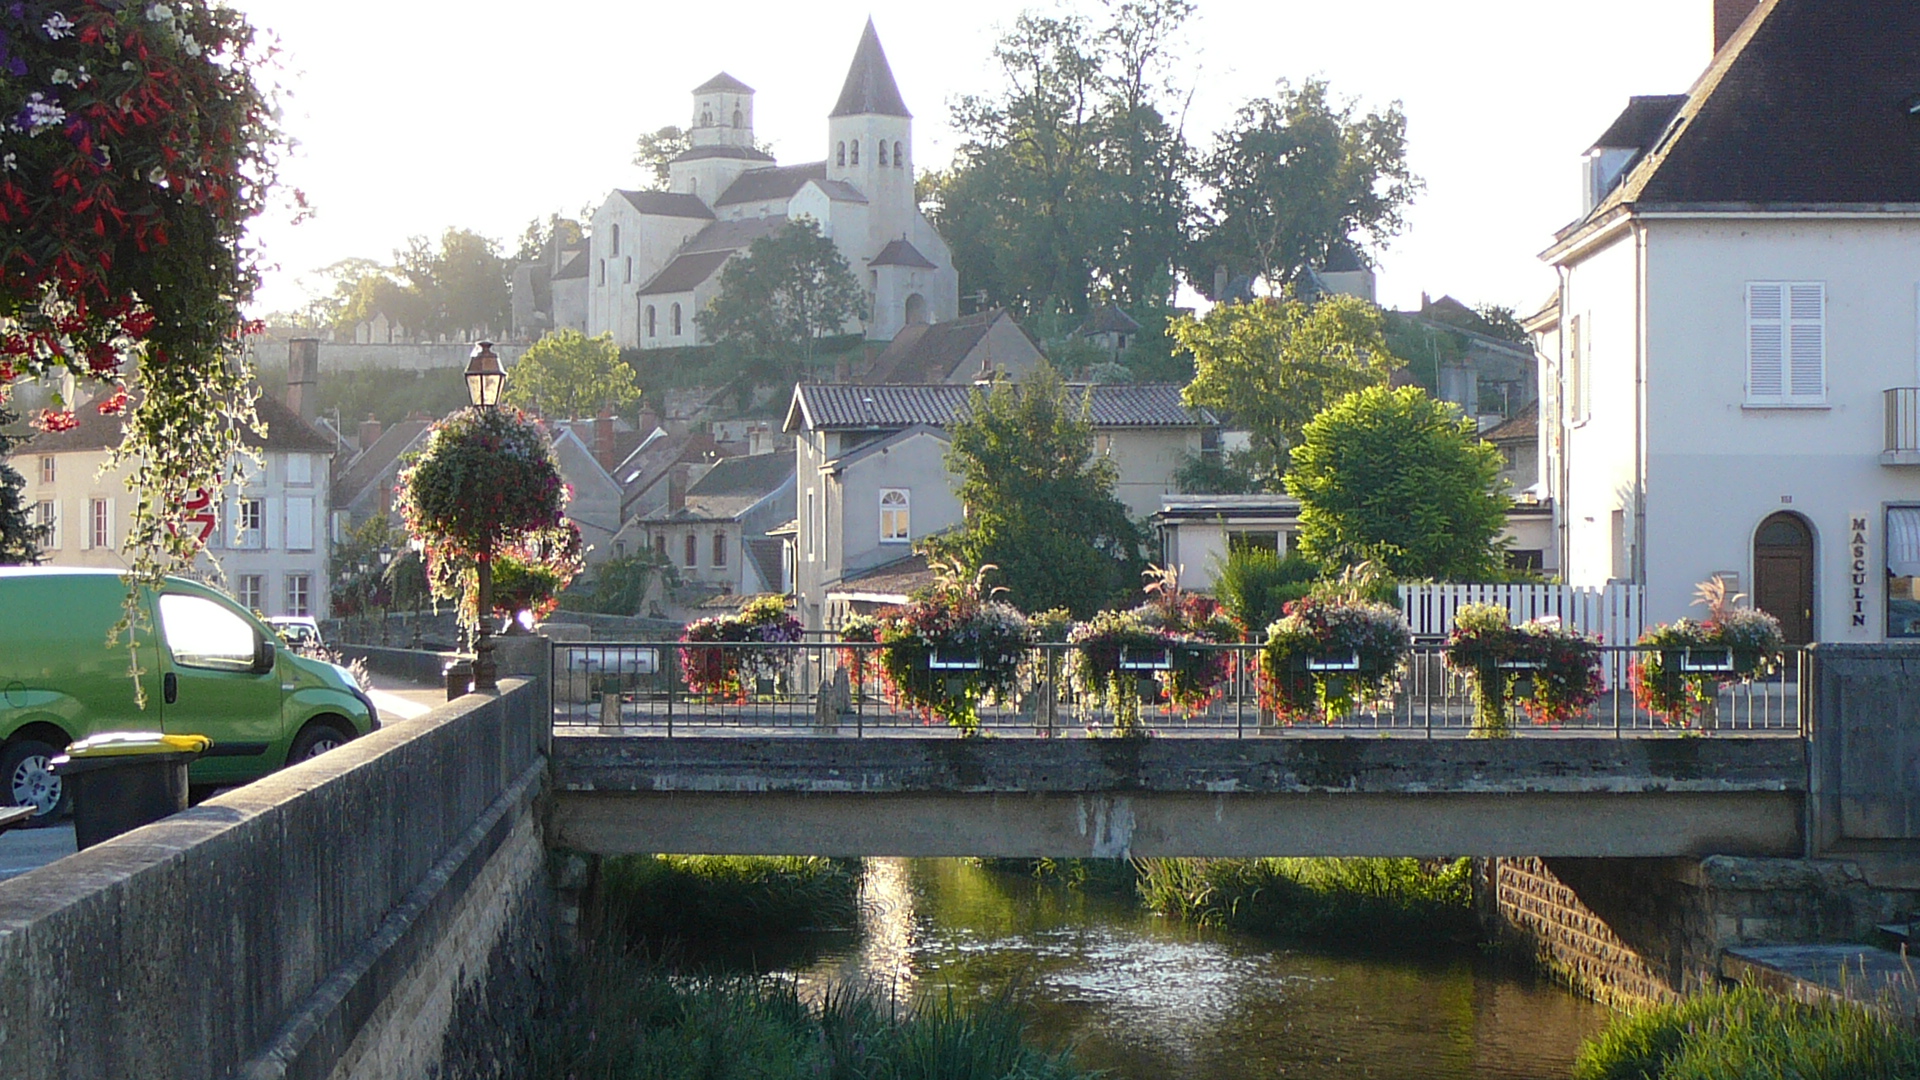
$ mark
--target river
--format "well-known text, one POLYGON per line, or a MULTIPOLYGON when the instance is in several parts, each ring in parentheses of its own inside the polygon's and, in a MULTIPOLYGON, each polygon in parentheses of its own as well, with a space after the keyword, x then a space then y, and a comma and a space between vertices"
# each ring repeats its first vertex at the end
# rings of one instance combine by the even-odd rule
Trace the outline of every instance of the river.
POLYGON ((1366 956, 1274 944, 1241 934, 1183 926, 1144 912, 1122 897, 1067 887, 956 860, 869 860, 866 865, 860 933, 809 936, 807 942, 759 954, 757 968, 796 978, 805 993, 860 979, 899 993, 977 995, 1009 990, 1027 1013, 1037 1037, 1053 1046, 1075 1045, 1081 1062, 1118 1080, 1222 1080, 1242 1078, 1484 1080, 1564 1080, 1580 1042, 1606 1023, 1607 1010, 1459 946, 1408 944, 1366 956))

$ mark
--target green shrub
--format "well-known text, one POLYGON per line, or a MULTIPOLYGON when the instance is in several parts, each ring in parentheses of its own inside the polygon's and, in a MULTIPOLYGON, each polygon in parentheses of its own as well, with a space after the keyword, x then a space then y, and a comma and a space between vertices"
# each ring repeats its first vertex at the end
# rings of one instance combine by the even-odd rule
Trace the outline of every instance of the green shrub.
POLYGON ((795 932, 808 929, 848 929, 857 924, 859 863, 816 857, 673 856, 623 856, 603 859, 596 889, 597 916, 603 931, 620 948, 670 939, 739 938, 795 932))
POLYGON ((1410 858, 1266 858, 1262 859, 1138 859, 1141 902, 1158 913, 1198 925, 1221 926, 1257 934, 1355 944, 1398 939, 1471 938, 1474 930, 1468 859, 1434 865, 1410 858))
POLYGON ((1263 548, 1239 548, 1230 552, 1215 578, 1214 591, 1224 610, 1248 634, 1261 631, 1282 616, 1284 604, 1308 596, 1320 574, 1319 566, 1294 552, 1283 556, 1263 548))
POLYGON ((1622 1016, 1584 1046, 1573 1072, 1577 1080, 1904 1080, 1920 1076, 1920 1039, 1912 1030, 1860 1007, 1840 1004, 1804 1005, 1748 986, 1728 991, 1710 993, 1622 1016))

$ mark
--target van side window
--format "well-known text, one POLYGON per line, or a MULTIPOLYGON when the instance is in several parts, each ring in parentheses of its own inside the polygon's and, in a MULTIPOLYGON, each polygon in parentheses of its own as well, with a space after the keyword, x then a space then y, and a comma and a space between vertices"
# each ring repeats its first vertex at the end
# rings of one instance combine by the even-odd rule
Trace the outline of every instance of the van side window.
POLYGON ((177 594, 163 594, 158 599, 159 620, 166 643, 176 663, 182 666, 251 672, 254 663, 256 643, 254 628, 241 617, 215 602, 201 597, 177 594))

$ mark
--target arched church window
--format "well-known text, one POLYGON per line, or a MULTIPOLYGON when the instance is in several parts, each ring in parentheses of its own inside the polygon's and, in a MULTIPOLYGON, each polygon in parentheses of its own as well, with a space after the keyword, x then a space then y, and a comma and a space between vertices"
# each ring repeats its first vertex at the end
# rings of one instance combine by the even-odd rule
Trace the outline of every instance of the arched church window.
POLYGON ((611 254, 618 255, 620 251, 620 228, 618 224, 612 224, 610 228, 610 234, 611 254))
POLYGON ((645 329, 647 338, 657 337, 657 308, 653 305, 648 305, 645 310, 645 329))
POLYGON ((882 168, 888 165, 888 147, 885 140, 880 140, 878 147, 878 163, 882 168))
POLYGON ((682 310, 680 304, 674 303, 670 309, 670 321, 671 335, 675 337, 682 336, 682 310))
POLYGON ((893 146, 893 164, 896 169, 903 168, 904 158, 902 146, 901 142, 896 141, 893 146))
POLYGON ((837 144, 836 159, 837 166, 845 166, 847 162, 846 142, 842 141, 837 144))
POLYGON ((850 146, 850 163, 858 166, 860 158, 859 144, 858 140, 852 140, 850 146))
POLYGON ((703 110, 701 117, 701 126, 706 127, 711 127, 713 122, 711 110, 703 110))
POLYGON ((743 127, 743 112, 737 108, 733 113, 732 122, 732 126, 737 129, 743 127))

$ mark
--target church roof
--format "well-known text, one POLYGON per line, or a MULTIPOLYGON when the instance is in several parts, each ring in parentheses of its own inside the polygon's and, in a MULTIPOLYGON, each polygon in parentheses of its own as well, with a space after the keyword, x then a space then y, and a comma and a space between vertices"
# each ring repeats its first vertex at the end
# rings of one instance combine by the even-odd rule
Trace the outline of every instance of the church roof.
POLYGON ((754 93, 754 89, 723 71, 708 80, 694 89, 692 93, 717 92, 727 92, 754 93))
POLYGON ((588 276, 588 269, 589 259, 585 251, 572 251, 568 256, 559 270, 552 275, 551 280, 583 279, 588 276))
POLYGON ((681 249, 682 254, 698 252, 731 251, 747 248, 755 240, 777 234, 788 222, 788 218, 777 216, 714 221, 688 240, 681 249))
POLYGON ((676 155, 671 162, 680 162, 719 158, 767 162, 775 161, 774 156, 754 148, 724 144, 712 144, 692 147, 676 155))
POLYGON ((864 204, 869 201, 856 187, 846 181, 829 179, 812 181, 832 201, 859 203, 864 204))
POLYGON ((658 191, 634 191, 615 189, 640 213, 668 217, 713 218, 714 214, 697 196, 686 193, 658 191))
POLYGON ((826 179, 826 161, 769 168, 748 170, 740 175, 714 203, 718 206, 785 198, 790 197, 809 181, 826 179))
POLYGON ((870 266, 901 266, 928 269, 937 269, 936 265, 929 260, 910 243, 904 239, 898 239, 888 243, 874 258, 868 261, 870 266))
POLYGON ((873 22, 869 17, 837 103, 831 112, 830 117, 865 115, 911 116, 904 103, 878 38, 873 22))
POLYGON ((683 254, 674 259, 640 290, 639 295, 658 295, 689 292, 708 279, 733 253, 733 249, 683 254))

